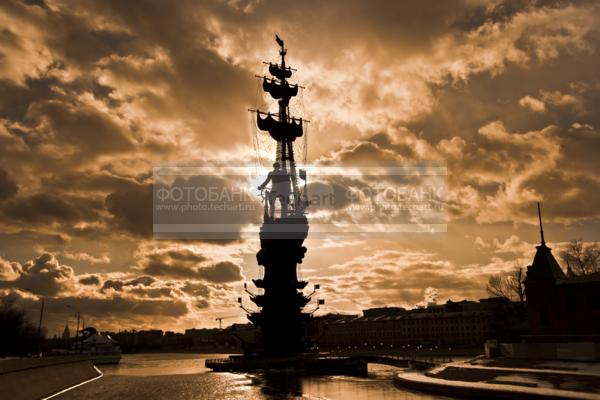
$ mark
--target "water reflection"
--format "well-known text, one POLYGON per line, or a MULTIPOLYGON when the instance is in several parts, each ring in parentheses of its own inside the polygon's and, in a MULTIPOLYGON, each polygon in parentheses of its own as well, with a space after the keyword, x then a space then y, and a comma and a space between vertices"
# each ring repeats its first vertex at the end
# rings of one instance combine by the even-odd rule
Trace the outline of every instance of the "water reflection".
POLYGON ((251 375, 254 386, 260 387, 260 393, 266 396, 259 398, 272 399, 306 399, 377 400, 384 399, 401 400, 416 399, 421 400, 452 399, 448 397, 430 395, 406 390, 394 386, 392 376, 402 370, 398 368, 379 365, 370 365, 368 377, 338 376, 314 377, 297 375, 290 372, 267 372, 251 375))
POLYGON ((197 399, 208 400, 226 399, 261 400, 288 399, 375 400, 387 399, 396 400, 430 400, 443 398, 400 389, 394 386, 391 377, 400 370, 396 368, 377 365, 369 366, 369 377, 330 376, 326 377, 312 377, 298 376, 291 372, 270 372, 246 374, 236 373, 212 373, 204 367, 204 359, 216 357, 214 355, 180 354, 138 354, 124 356, 119 366, 103 366, 104 377, 60 396, 61 399, 86 399, 93 398, 97 400, 121 398, 146 400, 155 399, 193 400, 197 399))
POLYGON ((265 372, 265 373, 258 375, 257 383, 259 384, 262 393, 266 395, 285 396, 291 397, 296 396, 303 396, 303 386, 301 377, 293 373, 277 372, 265 372))
POLYGON ((145 354, 128 354, 124 355, 120 363, 115 366, 103 366, 101 369, 105 375, 145 376, 170 375, 179 375, 203 373, 211 371, 204 366, 204 360, 207 358, 217 358, 223 356, 212 354, 199 356, 198 354, 176 353, 149 353, 145 354))

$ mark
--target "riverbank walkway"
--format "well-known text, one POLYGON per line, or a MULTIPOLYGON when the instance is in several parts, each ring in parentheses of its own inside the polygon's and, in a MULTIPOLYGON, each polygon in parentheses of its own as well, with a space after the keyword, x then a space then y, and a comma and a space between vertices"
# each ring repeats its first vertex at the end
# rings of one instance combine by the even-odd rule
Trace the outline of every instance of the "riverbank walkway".
POLYGON ((495 359, 490 360, 481 357, 468 361, 448 363, 425 372, 408 371, 395 376, 395 383, 399 386, 427 392, 457 396, 508 399, 600 399, 600 364, 596 363, 532 360, 495 359))
POLYGON ((93 365, 89 357, 78 355, 71 356, 57 356, 37 358, 0 359, 0 388, 2 388, 1 398, 15 400, 50 399, 64 390, 101 377, 102 373, 93 365))

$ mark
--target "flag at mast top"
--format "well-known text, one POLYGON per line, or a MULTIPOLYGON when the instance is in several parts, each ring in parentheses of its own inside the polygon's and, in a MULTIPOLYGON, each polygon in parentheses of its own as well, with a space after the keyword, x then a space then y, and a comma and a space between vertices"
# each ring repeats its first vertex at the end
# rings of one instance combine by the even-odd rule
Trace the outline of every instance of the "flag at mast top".
POLYGON ((275 34, 275 39, 279 46, 283 49, 284 47, 284 41, 277 35, 279 34, 275 34))

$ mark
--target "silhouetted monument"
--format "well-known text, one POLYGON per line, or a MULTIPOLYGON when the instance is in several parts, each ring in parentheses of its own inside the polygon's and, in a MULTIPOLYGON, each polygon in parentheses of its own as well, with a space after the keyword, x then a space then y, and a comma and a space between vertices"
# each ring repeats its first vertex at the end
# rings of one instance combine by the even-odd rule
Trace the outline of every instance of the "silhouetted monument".
MULTIPOLYGON (((250 321, 261 329, 261 341, 257 351, 272 355, 294 354, 304 351, 304 325, 310 314, 301 312, 303 308, 311 299, 302 293, 308 282, 297 280, 297 264, 301 263, 306 251, 303 242, 308 232, 308 222, 305 214, 306 202, 306 184, 303 189, 299 188, 293 146, 295 139, 303 136, 303 119, 289 116, 289 102, 298 92, 298 85, 290 85, 287 80, 292 74, 292 69, 285 62, 286 51, 283 40, 277 37, 281 59, 279 64, 270 63, 268 69, 273 78, 263 77, 262 89, 278 102, 279 110, 277 115, 256 110, 257 124, 260 130, 268 132, 277 145, 273 169, 258 190, 265 191, 264 220, 260 232, 261 248, 257 255, 258 264, 264 267, 264 278, 252 280, 257 287, 264 290, 264 294, 251 296, 251 300, 262 310, 248 314, 250 321), (271 182, 271 190, 265 189, 271 182)), ((300 175, 306 181, 303 170, 300 175)))
MULTIPOLYGON (((303 311, 314 293, 305 296, 302 291, 309 282, 298 280, 297 265, 302 262, 307 249, 302 245, 308 234, 308 221, 304 212, 308 204, 306 192, 306 172, 302 170, 297 171, 294 156, 294 141, 303 136, 303 124, 309 121, 289 116, 289 100, 298 94, 298 84, 292 85, 287 81, 292 75, 292 70, 285 62, 286 51, 283 40, 276 36, 281 59, 279 64, 268 63, 271 77, 262 76, 262 89, 278 102, 278 113, 250 110, 256 113, 258 129, 268 133, 276 143, 276 151, 273 169, 259 187, 264 198, 264 219, 260 231, 261 248, 257 254, 257 261, 264 269, 263 278, 252 280, 257 288, 265 290, 263 294, 256 295, 247 290, 252 300, 261 311, 254 312, 247 310, 249 320, 260 330, 258 343, 243 342, 244 355, 239 356, 233 355, 227 358, 206 360, 205 365, 215 371, 240 371, 282 369, 291 369, 311 374, 356 374, 363 375, 367 373, 367 363, 363 359, 348 357, 333 357, 306 352, 305 334, 306 324, 312 315, 303 311), (304 188, 299 188, 298 179, 304 180, 304 188)), ((318 300, 318 305, 323 304, 323 300, 318 300)))

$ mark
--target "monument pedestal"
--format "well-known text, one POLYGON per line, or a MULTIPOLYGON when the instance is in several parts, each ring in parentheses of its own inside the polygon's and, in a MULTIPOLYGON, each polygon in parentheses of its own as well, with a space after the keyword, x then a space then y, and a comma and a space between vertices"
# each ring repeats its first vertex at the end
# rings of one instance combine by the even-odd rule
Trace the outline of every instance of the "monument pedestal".
POLYGON ((303 307, 311 300, 300 291, 309 283, 297 279, 297 265, 302 262, 306 249, 303 244, 308 232, 308 222, 306 217, 278 219, 264 223, 260 231, 261 248, 257 255, 257 263, 264 267, 264 277, 253 281, 259 289, 265 290, 263 294, 252 296, 251 300, 262 310, 249 314, 250 321, 260 329, 260 342, 257 347, 257 352, 262 355, 273 356, 284 356, 302 353, 305 348, 304 338, 306 321, 310 318, 309 314, 302 312, 303 307))
POLYGON ((217 372, 245 372, 263 370, 274 370, 285 371, 302 375, 342 375, 363 376, 367 376, 367 362, 359 358, 347 357, 332 357, 320 356, 316 354, 295 354, 297 355, 284 357, 266 357, 255 355, 230 356, 229 358, 209 359, 205 360, 205 366, 217 372))

